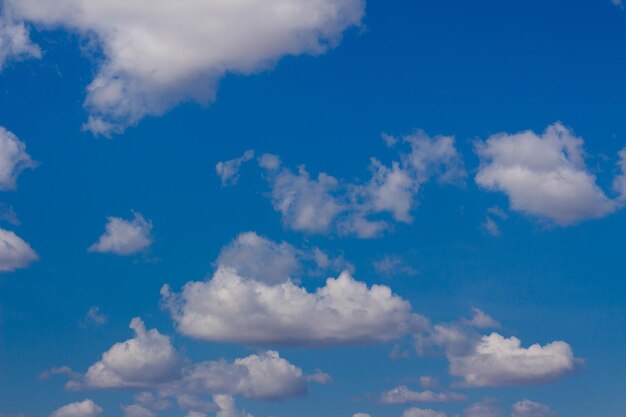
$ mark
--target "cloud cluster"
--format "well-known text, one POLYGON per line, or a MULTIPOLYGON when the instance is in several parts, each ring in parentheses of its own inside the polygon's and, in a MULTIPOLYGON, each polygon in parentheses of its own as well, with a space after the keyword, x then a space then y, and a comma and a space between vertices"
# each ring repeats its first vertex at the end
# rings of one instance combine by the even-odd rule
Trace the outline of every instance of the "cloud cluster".
POLYGON ((218 82, 226 73, 249 74, 268 69, 283 56, 306 54, 318 55, 337 44, 346 28, 359 24, 364 13, 364 2, 360 0, 248 0, 242 1, 184 0, 173 3, 167 0, 144 1, 88 0, 4 0, 4 13, 18 22, 27 21, 42 29, 65 29, 93 39, 102 54, 95 77, 87 89, 86 107, 90 113, 86 128, 97 134, 110 135, 136 123, 146 115, 160 115, 185 100, 207 103, 213 100, 218 82))
POLYGON ((595 176, 589 171, 584 162, 583 140, 575 136, 572 131, 561 124, 557 123, 548 127, 544 133, 539 135, 531 131, 526 131, 514 134, 502 133, 493 135, 484 142, 478 143, 476 150, 481 160, 480 166, 475 179, 478 186, 491 191, 500 191, 506 193, 510 201, 510 209, 551 221, 562 226, 574 224, 587 219, 596 219, 613 212, 617 207, 616 202, 607 197, 597 184, 595 176))
POLYGON ((369 288, 363 283, 357 281, 346 271, 337 278, 329 278, 324 286, 311 293, 289 280, 273 285, 240 276, 232 269, 219 267, 209 282, 188 282, 180 294, 173 294, 167 285, 162 291, 164 301, 177 325, 177 330, 186 335, 201 339, 249 344, 271 344, 310 346, 368 343, 393 339, 423 327, 425 319, 412 313, 410 304, 396 295, 386 286, 376 285, 369 288))
POLYGON ((413 219, 411 213, 417 202, 416 197, 422 185, 433 178, 446 183, 461 183, 465 176, 462 160, 454 145, 454 138, 447 136, 428 137, 423 131, 392 141, 393 146, 400 142, 409 148, 408 152, 400 152, 399 159, 387 165, 372 157, 370 165, 371 177, 366 183, 351 183, 343 182, 323 172, 313 179, 303 165, 295 172, 282 166, 278 157, 267 154, 261 157, 260 163, 272 188, 271 195, 273 207, 282 215, 283 222, 288 228, 309 233, 326 233, 333 231, 343 235, 354 235, 361 238, 369 238, 377 236, 390 227, 389 222, 379 219, 380 215, 386 214, 397 222, 410 223, 413 219))
POLYGON ((110 253, 123 256, 130 255, 141 251, 149 247, 152 243, 152 239, 151 232, 153 227, 151 221, 146 221, 140 213, 133 211, 133 219, 127 220, 116 217, 108 217, 104 232, 97 241, 88 248, 88 252, 110 253))

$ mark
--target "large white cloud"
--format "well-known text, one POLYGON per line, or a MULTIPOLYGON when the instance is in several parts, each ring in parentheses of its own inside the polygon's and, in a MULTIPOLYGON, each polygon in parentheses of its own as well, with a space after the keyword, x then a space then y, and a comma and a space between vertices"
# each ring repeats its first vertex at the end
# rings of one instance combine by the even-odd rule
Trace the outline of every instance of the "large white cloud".
POLYGON ((311 293, 289 280, 273 285, 239 276, 233 269, 219 267, 211 279, 205 282, 188 282, 180 294, 173 294, 167 285, 162 289, 164 303, 169 309, 179 331, 186 335, 205 340, 235 342, 250 344, 319 345, 365 343, 393 339, 415 330, 424 324, 424 319, 412 313, 410 304, 395 294, 386 286, 376 285, 369 288, 363 283, 357 281, 346 271, 337 278, 328 278, 326 285, 311 293))
POLYGON ((133 254, 143 250, 150 246, 152 243, 151 231, 153 227, 151 221, 146 221, 140 213, 133 211, 133 219, 127 220, 116 217, 108 217, 104 232, 97 241, 88 248, 88 252, 111 253, 124 256, 133 254))
POLYGON ((89 399, 79 402, 71 403, 60 408, 53 412, 49 417, 101 417, 102 415, 103 409, 99 406, 89 399))
POLYGON ((11 132, 0 126, 0 191, 12 190, 16 188, 16 184, 17 178, 22 171, 28 168, 33 168, 37 165, 26 151, 26 145, 22 142, 11 132))
POLYGON ((399 143, 407 147, 409 151, 400 151, 398 159, 386 165, 373 157, 370 164, 371 178, 365 182, 347 182, 341 181, 323 172, 313 178, 303 165, 296 172, 281 166, 279 158, 268 154, 261 156, 260 163, 272 188, 271 196, 274 209, 281 213, 283 222, 288 228, 309 233, 326 233, 332 231, 345 235, 355 235, 362 238, 369 238, 377 236, 390 227, 389 222, 378 218, 385 214, 395 221, 408 223, 414 220, 411 213, 417 202, 417 196, 422 185, 431 179, 446 183, 458 183, 463 181, 465 174, 462 160, 454 145, 454 138, 449 136, 428 137, 423 131, 397 139, 386 137, 393 147, 399 143))
POLYGON ((38 259, 38 256, 28 243, 27 243, 13 232, 6 230, 0 228, 0 272, 6 272, 26 267, 31 263, 38 259))
POLYGON ((596 182, 596 178, 587 168, 584 159, 583 140, 559 122, 548 127, 544 133, 539 135, 531 131, 526 131, 514 134, 502 133, 493 135, 484 142, 479 143, 476 149, 481 161, 480 167, 475 179, 479 186, 492 191, 502 191, 509 197, 511 209, 530 215, 549 220, 563 226, 570 225, 588 219, 600 218, 616 210, 616 202, 607 197, 596 182))
POLYGON ((6 13, 16 21, 25 20, 43 28, 64 28, 95 39, 104 56, 93 80, 87 89, 86 106, 91 115, 86 127, 96 133, 109 134, 133 124, 146 115, 159 115, 183 101, 211 102, 214 98, 217 83, 226 73, 251 74, 268 68, 285 55, 320 54, 339 42, 342 34, 347 28, 359 24, 364 13, 364 0, 254 0, 232 1, 206 0, 130 0, 126 1, 110 0, 5 0, 6 13))

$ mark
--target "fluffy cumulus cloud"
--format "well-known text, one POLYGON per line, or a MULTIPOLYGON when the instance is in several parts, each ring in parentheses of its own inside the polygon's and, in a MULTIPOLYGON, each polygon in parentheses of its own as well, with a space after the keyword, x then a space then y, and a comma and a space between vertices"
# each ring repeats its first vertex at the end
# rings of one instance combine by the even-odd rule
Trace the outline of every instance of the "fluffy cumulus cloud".
POLYGON ((221 180, 222 186, 232 185, 236 184, 239 178, 239 171, 243 163, 244 163, 250 160, 254 157, 254 150, 248 150, 240 157, 230 160, 225 161, 221 161, 216 164, 216 172, 221 180))
POLYGON ((554 381, 574 371, 581 360, 574 357, 571 347, 563 341, 556 341, 545 345, 533 344, 527 348, 522 346, 521 341, 515 337, 507 338, 495 332, 488 335, 481 335, 472 328, 473 324, 464 319, 455 324, 444 324, 434 326, 431 333, 425 340, 418 338, 418 352, 422 352, 425 345, 438 345, 443 347, 449 363, 449 373, 460 378, 463 385, 473 387, 501 386, 545 383, 554 381))
POLYGON ((402 417, 446 417, 445 413, 437 411, 430 409, 423 409, 414 407, 409 409, 408 409, 403 412, 402 417))
POLYGON ((98 388, 142 387, 151 386, 173 380, 179 377, 181 372, 182 360, 173 347, 168 336, 163 335, 155 329, 147 330, 142 320, 134 317, 129 326, 135 333, 135 337, 126 341, 114 345, 102 355, 102 359, 91 366, 85 375, 82 382, 72 380, 67 387, 74 388, 89 387, 98 388))
POLYGON ((51 414, 50 417, 102 417, 103 409, 91 400, 87 399, 81 402, 72 403, 64 406, 58 409, 51 414))
POLYGON ((463 401, 466 397, 463 395, 455 393, 435 392, 428 390, 419 392, 410 390, 407 386, 399 386, 391 390, 384 392, 380 397, 380 402, 387 404, 406 404, 415 403, 438 402, 444 402, 463 401))
POLYGON ((511 417, 551 417, 556 415, 551 409, 551 408, 546 405, 538 403, 528 400, 523 400, 513 404, 511 412, 511 417))
POLYGON ((226 73, 249 74, 270 68, 282 56, 305 54, 318 55, 337 44, 346 28, 359 24, 364 13, 364 0, 247 0, 243 1, 187 0, 172 2, 168 0, 145 1, 87 0, 5 0, 5 14, 17 21, 27 21, 43 29, 63 28, 94 39, 103 55, 93 81, 87 88, 86 106, 91 115, 85 127, 96 133, 108 135, 135 123, 146 115, 159 115, 183 101, 211 102, 214 98, 217 83, 226 73))
POLYGON ((187 366, 184 370, 181 378, 161 388, 162 392, 168 395, 179 397, 192 408, 193 398, 209 394, 218 395, 238 395, 248 398, 266 400, 275 400, 303 396, 307 391, 306 379, 301 369, 290 363, 273 350, 251 355, 231 362, 221 361, 207 361, 187 366))
POLYGON ((345 235, 353 235, 363 238, 375 237, 390 227, 389 221, 379 219, 380 215, 386 215, 396 222, 410 223, 413 219, 411 212, 417 203, 417 195, 422 185, 434 177, 438 182, 453 183, 462 182, 465 175, 462 160, 454 145, 454 138, 447 136, 428 137, 423 131, 392 142, 392 146, 402 143, 409 151, 400 151, 398 159, 387 165, 375 158, 371 159, 370 167, 371 177, 368 181, 351 183, 341 181, 323 172, 314 177, 301 165, 296 172, 282 166, 278 157, 268 154, 261 156, 260 163, 272 188, 271 197, 274 208, 281 213, 284 223, 288 228, 309 233, 325 233, 333 231, 345 235))
POLYGON ((8 230, 0 229, 0 272, 7 272, 26 267, 31 263, 38 259, 38 257, 34 250, 22 239, 13 232, 8 230))
POLYGON ((595 176, 588 170, 584 161, 583 140, 559 122, 548 127, 542 135, 529 131, 512 134, 504 133, 495 134, 477 145, 477 152, 481 160, 480 167, 475 179, 479 186, 488 190, 504 192, 509 197, 510 209, 551 221, 562 226, 570 225, 588 219, 600 218, 616 210, 616 202, 607 197, 597 184, 595 176))
POLYGON ((14 134, 0 126, 0 191, 12 190, 16 188, 16 184, 17 178, 22 171, 29 168, 33 168, 37 166, 26 151, 26 145, 17 138, 14 134))
POLYGON ((116 217, 108 217, 104 232, 97 241, 88 248, 88 252, 111 253, 123 256, 130 255, 141 251, 149 247, 152 243, 152 239, 151 232, 153 227, 151 222, 146 220, 140 213, 133 211, 133 218, 129 220, 116 217))
POLYGON ((209 282, 188 282, 180 294, 173 294, 167 285, 162 289, 164 303, 169 309, 179 331, 186 335, 206 340, 236 342, 248 344, 321 345, 365 343, 393 339, 415 330, 424 324, 425 319, 412 313, 410 304, 395 294, 386 286, 376 285, 369 288, 363 283, 357 281, 346 271, 337 278, 329 278, 324 286, 311 293, 289 280, 273 285, 239 276, 233 269, 219 267, 209 282))

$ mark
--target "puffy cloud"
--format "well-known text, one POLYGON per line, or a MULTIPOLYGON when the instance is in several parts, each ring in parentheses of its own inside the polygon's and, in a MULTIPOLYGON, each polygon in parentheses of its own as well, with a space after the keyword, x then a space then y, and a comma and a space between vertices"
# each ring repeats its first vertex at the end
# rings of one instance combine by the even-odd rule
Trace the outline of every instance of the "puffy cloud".
POLYGON ((81 402, 72 403, 64 406, 58 409, 51 414, 50 417, 101 417, 102 415, 103 409, 96 404, 90 399, 87 399, 81 402))
POLYGON ((286 242, 276 243, 258 235, 253 232, 246 232, 239 235, 229 244, 223 248, 217 260, 218 265, 235 270, 238 275, 263 282, 274 283, 283 282, 287 280, 300 270, 300 251, 286 242))
POLYGON ((41 52, 39 48, 31 42, 27 29, 24 23, 18 23, 14 22, 7 16, 0 16, 0 70, 2 70, 6 63, 11 60, 22 60, 30 57, 37 58, 41 58, 41 52))
POLYGON ((255 417, 243 411, 237 409, 233 397, 228 395, 215 395, 213 398, 214 403, 218 406, 218 410, 215 417, 255 417))
POLYGON ((153 227, 151 221, 146 221, 140 213, 133 211, 133 219, 129 220, 125 220, 117 217, 108 217, 104 233, 100 236, 99 240, 88 248, 88 252, 111 253, 124 256, 133 254, 143 250, 150 246, 152 243, 151 231, 153 227))
POLYGON ((511 209, 527 214, 552 221, 561 226, 566 226, 588 219, 600 218, 616 210, 616 203, 607 197, 597 184, 595 176, 589 172, 584 161, 583 140, 575 136, 572 131, 560 124, 550 125, 542 135, 529 131, 512 134, 504 133, 495 134, 477 145, 476 150, 481 160, 481 164, 475 179, 479 186, 491 191, 502 191, 509 197, 511 209))
POLYGON ((571 347, 565 342, 557 341, 544 345, 534 344, 527 348, 522 347, 520 339, 513 337, 507 338, 495 332, 488 335, 481 335, 471 328, 476 324, 463 318, 459 323, 436 325, 425 339, 418 335, 417 340, 418 353, 423 353, 424 348, 429 345, 438 345, 443 347, 450 365, 449 370, 450 374, 462 378, 462 385, 476 387, 547 383, 558 379, 574 371, 580 360, 574 357, 571 347))
POLYGON ((13 232, 6 230, 0 228, 0 272, 7 272, 26 267, 31 263, 38 259, 38 256, 28 243, 27 243, 13 232))
POLYGON ((82 381, 69 381, 68 388, 77 389, 85 387, 100 388, 147 387, 173 380, 179 377, 181 372, 182 360, 173 347, 168 336, 163 335, 155 329, 147 330, 142 320, 134 317, 129 327, 135 331, 135 337, 124 342, 115 344, 106 352, 102 356, 101 360, 90 366, 82 381))
POLYGON ((423 409, 414 407, 409 409, 405 410, 402 417, 446 417, 446 413, 436 411, 431 409, 423 409))
POLYGON ((162 290, 164 305, 168 307, 179 331, 186 335, 206 340, 236 342, 248 344, 273 344, 310 346, 363 343, 394 339, 422 327, 425 321, 422 317, 412 314, 410 303, 395 295, 386 286, 374 285, 370 288, 363 283, 357 281, 346 271, 337 278, 327 278, 326 285, 311 293, 289 281, 276 285, 272 285, 239 276, 233 269, 219 267, 209 282, 188 282, 180 294, 173 294, 167 285, 162 290))
POLYGON ((96 133, 109 135, 137 122, 146 115, 160 115, 183 101, 212 102, 219 79, 228 73, 251 74, 269 68, 283 56, 306 54, 318 55, 337 44, 346 28, 359 24, 364 13, 364 2, 360 0, 247 0, 239 2, 208 0, 184 0, 173 3, 168 0, 147 1, 85 0, 5 0, 5 12, 16 19, 29 21, 41 28, 63 28, 95 39, 103 55, 94 79, 87 88, 86 107, 91 115, 85 127, 96 133))
POLYGON ((523 400, 514 404, 512 407, 511 417, 550 417, 556 414, 546 405, 527 400, 523 400))
POLYGON ((445 402, 462 401, 466 399, 464 395, 453 393, 437 393, 429 390, 418 392, 410 390, 407 386, 399 386, 391 390, 383 393, 380 397, 380 402, 387 404, 404 404, 430 402, 445 402))
POLYGON ((163 393, 174 396, 183 396, 182 401, 188 404, 188 408, 193 408, 193 399, 185 396, 213 394, 218 395, 240 395, 247 398, 267 400, 275 400, 301 396, 307 392, 306 380, 301 369, 282 358, 277 352, 269 351, 263 353, 251 355, 247 357, 238 359, 231 363, 223 361, 206 361, 186 367, 181 378, 168 385, 161 388, 163 393))
POLYGON ((323 172, 313 178, 302 165, 296 173, 280 165, 280 160, 274 155, 263 155, 259 161, 272 188, 271 196, 274 209, 281 213, 284 225, 290 229, 311 233, 326 233, 332 231, 345 235, 353 235, 363 238, 371 238, 379 235, 389 227, 389 222, 371 217, 387 213, 394 221, 408 223, 413 220, 411 212, 416 204, 416 197, 422 185, 432 178, 444 183, 458 183, 463 181, 465 174, 462 160, 454 145, 454 138, 447 136, 428 137, 424 132, 417 132, 393 143, 401 142, 409 148, 409 152, 400 152, 399 158, 388 166, 373 157, 370 164, 371 178, 365 183, 352 183, 342 182, 323 172))
POLYGON ((544 346, 534 344, 527 348, 522 348, 520 340, 515 337, 506 338, 496 333, 487 336, 483 336, 472 352, 463 356, 450 355, 450 373, 463 378, 465 384, 469 386, 496 386, 522 384, 533 384, 553 381, 573 371, 577 364, 569 344, 559 341, 550 343, 544 346))
POLYGON ((216 165, 216 171, 219 176, 221 180, 222 186, 232 185, 236 184, 239 178, 239 171, 243 163, 244 163, 250 160, 254 157, 254 150, 247 150, 241 157, 230 160, 218 162, 216 165))
POLYGON ((131 404, 133 405, 123 406, 122 409, 125 417, 155 417, 156 415, 154 412, 140 405, 136 404, 131 404))
POLYGON ((0 126, 0 191, 12 190, 16 188, 16 184, 17 178, 22 171, 29 168, 33 168, 37 165, 26 151, 26 145, 17 138, 14 134, 0 126))
POLYGON ((463 413, 463 417, 502 417, 502 412, 495 406, 494 401, 490 399, 486 399, 486 400, 476 403, 465 409, 463 413))

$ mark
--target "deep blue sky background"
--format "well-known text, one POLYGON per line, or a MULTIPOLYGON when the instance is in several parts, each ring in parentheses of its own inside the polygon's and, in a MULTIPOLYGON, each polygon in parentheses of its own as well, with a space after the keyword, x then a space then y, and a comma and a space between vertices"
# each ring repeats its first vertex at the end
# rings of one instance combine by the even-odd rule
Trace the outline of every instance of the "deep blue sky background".
MULTIPOLYGON (((369 1, 363 30, 349 30, 340 46, 320 57, 285 57, 273 70, 254 76, 228 76, 220 85, 217 101, 206 108, 188 103, 158 118, 149 118, 114 139, 96 139, 79 129, 86 116, 81 104, 94 67, 80 52, 78 39, 63 32, 40 32, 34 37, 45 49, 45 59, 13 63, 0 74, 0 123, 18 135, 40 167, 21 175, 17 192, 3 192, 1 200, 14 207, 22 223, 14 229, 36 249, 41 259, 29 268, 0 276, 0 411, 43 416, 62 405, 84 396, 62 390, 63 378, 38 382, 39 372, 65 363, 82 372, 115 342, 131 337, 127 324, 135 315, 172 337, 193 359, 234 358, 249 351, 237 346, 197 342, 175 334, 170 318, 159 307, 159 288, 166 282, 179 289, 186 281, 206 278, 221 247, 241 232, 250 230, 300 246, 308 242, 343 255, 356 266, 356 277, 370 283, 385 283, 434 321, 450 321, 470 314, 470 307, 480 307, 503 323, 505 333, 517 335, 525 344, 566 340, 586 363, 577 374, 546 386, 462 390, 473 399, 500 398, 503 409, 523 397, 543 402, 566 417, 620 417, 625 409, 626 289, 624 271, 626 212, 567 228, 548 227, 512 212, 499 238, 490 237, 479 228, 488 206, 508 207, 504 195, 479 191, 472 180, 478 161, 472 150, 474 141, 499 131, 542 130, 559 119, 585 139, 589 166, 607 189, 615 172, 615 153, 626 144, 626 13, 606 0, 552 1, 369 1), (269 189, 252 166, 245 166, 238 187, 222 189, 213 167, 217 161, 237 157, 247 149, 276 153, 291 167, 302 163, 313 173, 324 171, 340 178, 366 177, 369 156, 388 161, 393 155, 380 138, 382 131, 401 136, 419 128, 431 134, 454 134, 470 175, 465 188, 426 186, 412 225, 396 225, 395 232, 373 240, 309 236, 285 230, 265 195, 269 189), (86 249, 102 232, 106 215, 127 217, 133 208, 154 222, 155 242, 148 255, 128 258, 87 253, 86 249), (377 277, 371 263, 384 254, 399 254, 419 271, 416 277, 377 277), (77 325, 91 305, 97 305, 110 317, 107 326, 84 329, 77 325)), ((255 415, 294 416, 346 416, 361 410, 380 416, 400 415, 404 407, 378 405, 367 398, 415 376, 432 373, 445 374, 446 360, 441 356, 389 361, 391 344, 381 346, 316 350, 281 349, 282 355, 309 372, 318 367, 334 375, 333 385, 314 386, 308 398, 277 403, 239 402, 255 415)), ((115 417, 121 399, 132 397, 129 392, 89 394, 115 417)), ((322 284, 319 277, 303 281, 312 289, 322 284)), ((458 413, 463 406, 455 404, 440 408, 458 413)))

